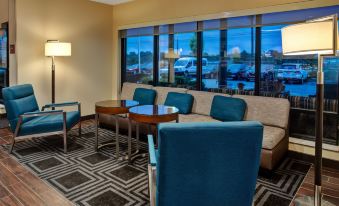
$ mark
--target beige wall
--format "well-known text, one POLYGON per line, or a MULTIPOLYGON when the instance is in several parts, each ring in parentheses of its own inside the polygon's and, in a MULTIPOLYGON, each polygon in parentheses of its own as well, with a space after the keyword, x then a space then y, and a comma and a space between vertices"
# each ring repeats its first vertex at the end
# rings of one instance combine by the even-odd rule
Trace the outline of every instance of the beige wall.
POLYGON ((8 22, 8 0, 0 0, 0 24, 6 22, 8 22))
POLYGON ((112 47, 113 43, 112 34, 112 15, 113 10, 111 6, 92 2, 87 0, 16 0, 17 24, 17 66, 18 74, 17 79, 19 84, 25 83, 29 83, 33 84, 40 106, 51 101, 51 59, 44 57, 44 43, 49 39, 56 39, 72 43, 72 56, 56 58, 56 102, 71 101, 81 101, 84 115, 94 114, 94 103, 99 100, 111 98, 112 92, 112 47))

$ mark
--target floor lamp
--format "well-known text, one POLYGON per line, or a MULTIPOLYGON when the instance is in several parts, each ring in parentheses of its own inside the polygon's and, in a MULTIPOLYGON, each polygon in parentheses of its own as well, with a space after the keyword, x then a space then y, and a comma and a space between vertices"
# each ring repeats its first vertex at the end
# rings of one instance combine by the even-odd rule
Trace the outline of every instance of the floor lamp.
POLYGON ((310 198, 304 198, 299 205, 313 205, 317 206, 324 205, 332 205, 327 202, 322 204, 321 185, 322 187, 322 152, 323 130, 323 113, 324 91, 324 82, 323 61, 324 57, 335 56, 338 48, 338 16, 335 15, 325 17, 308 21, 307 22, 288 26, 282 28, 282 46, 284 55, 307 55, 318 54, 318 60, 317 84, 316 91, 316 114, 315 157, 314 168, 315 166, 314 185, 315 183, 314 192, 314 200, 310 198), (307 204, 304 199, 309 199, 307 204))
POLYGON ((169 49, 168 53, 165 54, 165 58, 169 59, 169 73, 168 71, 169 79, 168 77, 169 83, 175 83, 175 74, 174 63, 175 59, 181 58, 179 54, 175 52, 173 48, 169 48, 169 49))
POLYGON ((55 103, 55 57, 71 56, 71 43, 60 42, 56 40, 48 40, 45 44, 45 56, 53 58, 52 59, 52 103, 55 103))

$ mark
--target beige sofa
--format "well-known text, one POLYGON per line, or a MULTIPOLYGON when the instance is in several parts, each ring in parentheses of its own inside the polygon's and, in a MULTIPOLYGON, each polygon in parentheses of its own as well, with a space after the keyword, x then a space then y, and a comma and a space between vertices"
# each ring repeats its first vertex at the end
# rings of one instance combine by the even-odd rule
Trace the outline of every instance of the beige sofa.
MULTIPOLYGON (((253 120, 260 121, 264 126, 264 136, 262 149, 261 166, 263 168, 271 170, 277 165, 286 153, 288 149, 288 125, 290 105, 288 100, 279 98, 253 96, 235 95, 232 97, 244 99, 247 104, 247 110, 245 116, 245 120, 253 120)), ((164 104, 168 92, 178 92, 191 94, 194 98, 192 113, 187 115, 179 115, 179 122, 218 122, 218 121, 209 116, 214 95, 219 95, 231 97, 232 96, 225 94, 188 90, 183 88, 159 87, 155 87, 148 85, 129 83, 124 83, 121 94, 121 99, 133 99, 134 90, 139 87, 153 89, 157 92, 156 104, 164 104)), ((100 123, 107 125, 114 125, 114 121, 112 117, 105 115, 100 115, 100 123)), ((120 126, 126 129, 127 127, 126 120, 122 119, 120 126)), ((147 131, 145 126, 142 126, 140 131, 145 132, 147 131)))

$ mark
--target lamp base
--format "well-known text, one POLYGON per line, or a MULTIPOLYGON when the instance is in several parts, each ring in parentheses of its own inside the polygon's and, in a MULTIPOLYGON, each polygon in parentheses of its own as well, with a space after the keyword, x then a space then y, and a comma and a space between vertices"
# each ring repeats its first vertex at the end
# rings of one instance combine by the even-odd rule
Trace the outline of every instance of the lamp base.
MULTIPOLYGON (((294 204, 296 206, 315 206, 315 200, 313 196, 302 196, 304 197, 299 197, 294 200, 292 205, 294 204)), ((334 206, 336 205, 322 199, 321 204, 321 206, 334 206)))

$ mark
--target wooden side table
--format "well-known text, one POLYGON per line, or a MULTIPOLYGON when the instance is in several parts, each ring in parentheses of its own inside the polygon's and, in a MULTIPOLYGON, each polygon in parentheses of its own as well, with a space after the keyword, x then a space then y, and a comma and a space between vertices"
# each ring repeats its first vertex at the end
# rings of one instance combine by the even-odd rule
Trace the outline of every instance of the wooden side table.
MULTIPOLYGON (((129 131, 131 131, 132 121, 136 122, 137 127, 136 131, 137 139, 139 139, 139 131, 138 127, 139 123, 142 123, 150 125, 148 126, 154 125, 156 126, 157 124, 167 122, 176 121, 177 124, 179 120, 179 110, 175 107, 166 106, 162 105, 142 105, 144 106, 139 106, 133 107, 129 109, 129 131)), ((132 159, 131 148, 131 133, 129 133, 129 139, 128 137, 129 145, 128 157, 129 163, 132 159)), ((139 153, 138 143, 137 145, 137 149, 135 154, 139 153)), ((140 156, 141 155, 134 155, 133 159, 138 156, 140 156)), ((157 139, 157 130, 155 136, 157 139)), ((150 128, 149 131, 150 133, 150 128)))
POLYGON ((97 152, 100 148, 111 145, 116 145, 116 158, 119 159, 119 154, 120 150, 119 143, 119 115, 128 113, 130 108, 139 105, 139 102, 131 100, 108 100, 104 101, 96 102, 95 107, 95 118, 96 130, 95 149, 97 152), (101 114, 106 114, 111 115, 115 118, 116 126, 116 142, 101 144, 98 143, 98 125, 99 115, 101 114))

